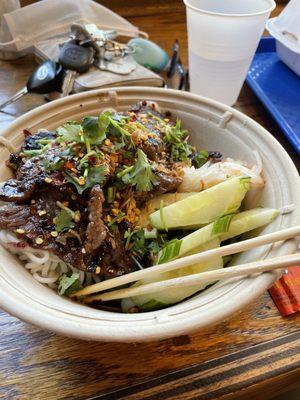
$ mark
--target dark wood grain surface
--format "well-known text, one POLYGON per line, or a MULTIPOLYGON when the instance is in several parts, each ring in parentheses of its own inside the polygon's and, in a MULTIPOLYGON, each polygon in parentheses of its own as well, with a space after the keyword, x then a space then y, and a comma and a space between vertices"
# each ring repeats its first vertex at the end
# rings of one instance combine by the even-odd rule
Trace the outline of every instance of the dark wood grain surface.
MULTIPOLYGON (((240 313, 218 325, 188 336, 183 336, 155 343, 141 344, 99 343, 87 342, 61 337, 26 324, 0 311, 0 399, 50 400, 117 399, 137 400, 178 399, 222 399, 227 400, 234 399, 265 400, 300 384, 300 315, 282 319, 267 292, 261 298, 240 313)), ((109 0, 101 2, 127 18, 141 29, 148 32, 151 38, 167 50, 171 48, 173 40, 177 37, 180 42, 182 60, 187 63, 185 20, 184 10, 181 1, 128 1, 109 0)), ((29 73, 35 67, 32 58, 27 57, 11 62, 0 62, 1 102, 25 84, 29 73)), ((263 125, 281 142, 295 162, 300 162, 274 122, 249 89, 245 85, 236 107, 263 125)), ((0 113, 0 128, 7 126, 13 119, 44 102, 42 96, 30 95, 9 108, 7 113, 0 113)))

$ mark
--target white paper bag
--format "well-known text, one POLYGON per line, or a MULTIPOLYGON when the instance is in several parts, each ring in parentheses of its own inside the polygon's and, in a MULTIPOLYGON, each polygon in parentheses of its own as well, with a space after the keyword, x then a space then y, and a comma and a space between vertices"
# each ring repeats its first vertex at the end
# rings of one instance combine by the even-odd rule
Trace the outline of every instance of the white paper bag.
MULTIPOLYGON (((0 44, 0 51, 14 52, 20 54, 31 52, 34 45, 44 39, 64 35, 69 32, 71 24, 75 22, 83 24, 93 23, 102 29, 111 29, 116 31, 121 35, 131 37, 136 37, 143 33, 136 27, 120 16, 103 6, 91 0, 44 0, 22 8, 17 8, 10 12, 3 14, 1 18, 1 32, 0 37, 4 38, 0 44)), ((13 0, 12 6, 18 6, 18 1, 13 0)), ((10 0, 0 0, 5 2, 10 0)))

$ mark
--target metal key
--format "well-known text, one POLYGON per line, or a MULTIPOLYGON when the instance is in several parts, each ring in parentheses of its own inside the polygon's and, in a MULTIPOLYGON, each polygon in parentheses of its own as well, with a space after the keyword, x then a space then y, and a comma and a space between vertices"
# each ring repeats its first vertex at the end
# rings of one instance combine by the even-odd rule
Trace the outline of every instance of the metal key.
POLYGON ((62 67, 58 64, 50 60, 48 60, 43 63, 32 73, 27 82, 25 86, 14 95, 6 101, 0 105, 0 111, 4 108, 13 103, 28 93, 33 93, 44 94, 52 92, 60 89, 62 81, 62 67))
POLYGON ((94 60, 94 52, 93 48, 89 47, 80 46, 75 39, 70 41, 66 42, 60 47, 59 58, 59 62, 65 70, 65 77, 63 82, 62 91, 62 98, 70 94, 74 85, 74 81, 78 73, 84 73, 88 71, 94 60))

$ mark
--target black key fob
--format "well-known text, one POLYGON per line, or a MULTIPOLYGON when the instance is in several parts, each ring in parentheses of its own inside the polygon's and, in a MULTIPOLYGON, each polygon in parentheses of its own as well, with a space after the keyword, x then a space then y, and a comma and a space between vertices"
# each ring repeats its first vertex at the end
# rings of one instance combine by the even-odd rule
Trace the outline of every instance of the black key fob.
POLYGON ((26 87, 27 85, 28 92, 43 94, 52 92, 52 91, 56 90, 56 86, 58 77, 58 72, 61 73, 58 69, 59 69, 56 63, 52 60, 48 60, 38 66, 38 67, 32 74, 29 78, 26 87))
POLYGON ((94 56, 94 50, 90 47, 84 47, 77 44, 75 40, 70 41, 65 43, 60 47, 59 58, 59 62, 65 70, 73 70, 79 73, 83 73, 88 71, 93 62, 94 56))

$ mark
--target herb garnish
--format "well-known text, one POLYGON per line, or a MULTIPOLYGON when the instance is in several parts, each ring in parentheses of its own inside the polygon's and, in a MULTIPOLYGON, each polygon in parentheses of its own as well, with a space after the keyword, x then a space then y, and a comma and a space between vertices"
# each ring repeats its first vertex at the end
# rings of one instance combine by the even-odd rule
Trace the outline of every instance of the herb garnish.
POLYGON ((84 134, 88 139, 90 144, 93 145, 99 145, 103 142, 106 137, 106 131, 110 123, 110 119, 106 113, 102 113, 99 117, 95 117, 91 116, 85 117, 82 121, 82 127, 84 134))
POLYGON ((72 121, 58 127, 56 130, 56 132, 58 136, 56 140, 59 144, 63 142, 68 143, 74 142, 78 143, 82 142, 82 138, 83 132, 82 127, 79 123, 75 121, 72 121))
POLYGON ((208 152, 204 150, 199 151, 201 152, 196 152, 192 157, 192 163, 195 168, 199 168, 203 166, 208 160, 209 156, 208 152))
POLYGON ((65 179, 76 187, 78 193, 81 194, 87 189, 92 187, 97 184, 101 184, 105 180, 105 176, 107 172, 107 167, 104 165, 100 165, 98 166, 94 166, 87 169, 86 168, 87 174, 86 173, 84 177, 79 178, 75 175, 68 172, 65 173, 65 179))
POLYGON ((128 167, 119 174, 119 176, 125 184, 129 184, 136 187, 136 191, 143 192, 152 190, 154 185, 156 185, 159 183, 157 178, 153 172, 151 164, 150 164, 146 155, 141 149, 138 149, 136 155, 137 153, 137 159, 136 163, 132 166, 128 167))
POLYGON ((82 288, 82 286, 79 280, 79 274, 77 273, 71 273, 73 274, 67 273, 69 274, 64 274, 59 277, 57 281, 58 287, 58 291, 59 295, 64 295, 69 296, 82 288))
POLYGON ((55 225, 55 230, 59 233, 74 227, 75 225, 72 220, 73 217, 72 212, 71 212, 67 209, 62 209, 57 215, 54 219, 53 221, 55 225))
POLYGON ((185 141, 187 138, 187 131, 181 129, 181 124, 180 120, 177 120, 175 125, 165 124, 163 128, 164 136, 163 140, 166 144, 170 146, 171 159, 174 161, 179 161, 187 163, 189 161, 189 157, 192 153, 192 147, 185 141))
POLYGON ((162 242, 163 244, 163 239, 162 235, 158 235, 157 239, 153 240, 145 237, 145 230, 142 228, 134 230, 129 229, 125 232, 124 237, 126 240, 125 245, 125 249, 128 250, 130 249, 130 253, 134 256, 139 260, 143 259, 148 253, 152 259, 156 253, 157 254, 161 248, 162 242))

